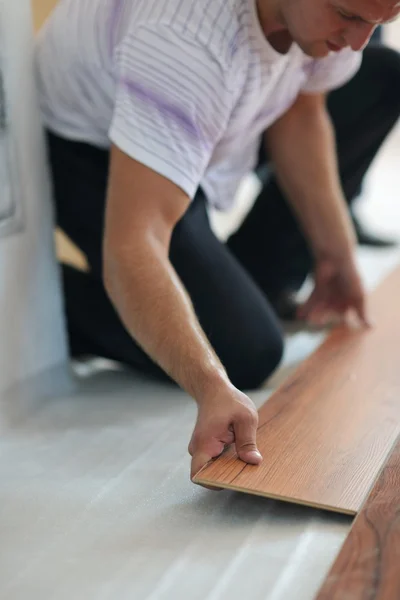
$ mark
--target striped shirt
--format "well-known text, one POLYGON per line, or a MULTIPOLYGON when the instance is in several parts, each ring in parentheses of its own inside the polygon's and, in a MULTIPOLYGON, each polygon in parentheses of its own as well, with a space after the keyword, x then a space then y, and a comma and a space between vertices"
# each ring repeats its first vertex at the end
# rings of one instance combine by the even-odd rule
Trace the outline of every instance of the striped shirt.
POLYGON ((202 187, 211 204, 222 210, 230 208, 242 177, 255 168, 261 134, 293 104, 299 92, 324 92, 340 86, 352 77, 360 65, 360 54, 347 49, 320 59, 307 58, 295 43, 285 56, 275 51, 263 34, 258 18, 255 0, 61 0, 37 39, 36 62, 41 107, 45 125, 54 132, 68 139, 86 142, 106 149, 113 143, 130 156, 177 184, 192 198, 198 187, 202 187))

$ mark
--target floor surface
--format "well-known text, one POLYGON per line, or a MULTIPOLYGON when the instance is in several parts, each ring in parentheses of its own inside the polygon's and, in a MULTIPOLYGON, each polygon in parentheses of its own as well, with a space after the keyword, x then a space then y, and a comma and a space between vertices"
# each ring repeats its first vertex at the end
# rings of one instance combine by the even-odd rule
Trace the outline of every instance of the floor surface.
MULTIPOLYGON (((189 479, 189 457, 186 450, 195 417, 195 404, 182 392, 173 387, 158 385, 99 361, 75 365, 75 375, 72 382, 63 369, 50 372, 11 390, 0 398, 0 576, 0 598, 6 600, 125 600, 176 600, 184 597, 193 600, 232 600, 250 597, 254 600, 312 600, 349 531, 350 518, 233 492, 212 492, 193 485, 189 479)), ((321 342, 323 334, 299 332, 288 337, 284 364, 264 389, 250 394, 258 406, 264 402, 273 387, 321 342)), ((361 252, 360 261, 366 281, 371 288, 400 260, 399 252, 361 252)))
MULTIPOLYGON (((7 600, 133 600, 176 600, 258 599, 288 600, 296 589, 296 600, 307 600, 313 597, 347 533, 351 520, 337 515, 229 492, 210 492, 189 482, 189 459, 186 448, 195 415, 195 406, 182 392, 142 381, 128 373, 103 370, 90 372, 89 365, 83 365, 79 382, 69 384, 64 371, 55 371, 13 390, 1 399, 0 456, 0 544, 0 598, 7 600)), ((252 395, 259 406, 267 397, 264 391, 252 395)))

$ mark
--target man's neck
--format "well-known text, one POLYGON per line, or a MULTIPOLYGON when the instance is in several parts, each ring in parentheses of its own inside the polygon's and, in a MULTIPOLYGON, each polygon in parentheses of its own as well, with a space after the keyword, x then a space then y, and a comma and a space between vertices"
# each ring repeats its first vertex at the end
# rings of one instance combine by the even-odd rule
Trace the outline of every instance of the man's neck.
POLYGON ((268 41, 275 50, 279 53, 284 55, 289 51, 293 43, 293 40, 288 31, 284 30, 285 31, 280 31, 272 33, 267 37, 268 41))
POLYGON ((285 27, 283 20, 280 15, 278 5, 276 0, 256 0, 257 10, 258 16, 262 30, 269 42, 276 51, 282 54, 286 54, 289 50, 293 42, 293 41, 288 31, 285 27))
POLYGON ((281 18, 276 0, 256 0, 256 4, 258 17, 261 27, 266 37, 269 37, 273 33, 281 31, 285 28, 281 18))

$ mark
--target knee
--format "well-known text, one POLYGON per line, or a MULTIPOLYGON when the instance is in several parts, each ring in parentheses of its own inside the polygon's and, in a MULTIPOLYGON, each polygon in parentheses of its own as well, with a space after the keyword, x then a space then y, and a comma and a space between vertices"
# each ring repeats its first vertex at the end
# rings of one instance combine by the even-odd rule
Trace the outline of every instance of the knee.
POLYGON ((246 344, 240 344, 240 357, 227 368, 229 378, 236 387, 241 390, 253 390, 259 388, 277 368, 281 362, 284 350, 284 341, 282 333, 278 330, 272 334, 269 330, 263 337, 263 339, 251 340, 246 344))

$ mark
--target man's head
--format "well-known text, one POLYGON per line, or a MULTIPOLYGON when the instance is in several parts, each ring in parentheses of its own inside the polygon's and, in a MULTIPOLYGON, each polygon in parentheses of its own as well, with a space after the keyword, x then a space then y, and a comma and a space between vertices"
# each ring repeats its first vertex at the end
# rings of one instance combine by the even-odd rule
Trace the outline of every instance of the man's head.
MULTIPOLYGON (((286 29, 292 38, 306 54, 315 57, 325 56, 329 51, 335 51, 347 46, 355 50, 360 50, 366 45, 376 26, 395 19, 400 12, 400 0, 271 0, 275 3, 273 11, 276 21, 280 24, 280 28, 286 29)), ((262 19, 264 5, 265 23, 261 23, 268 33, 268 7, 269 0, 259 0, 259 12, 262 19)), ((278 29, 271 23, 273 29, 278 29)))

